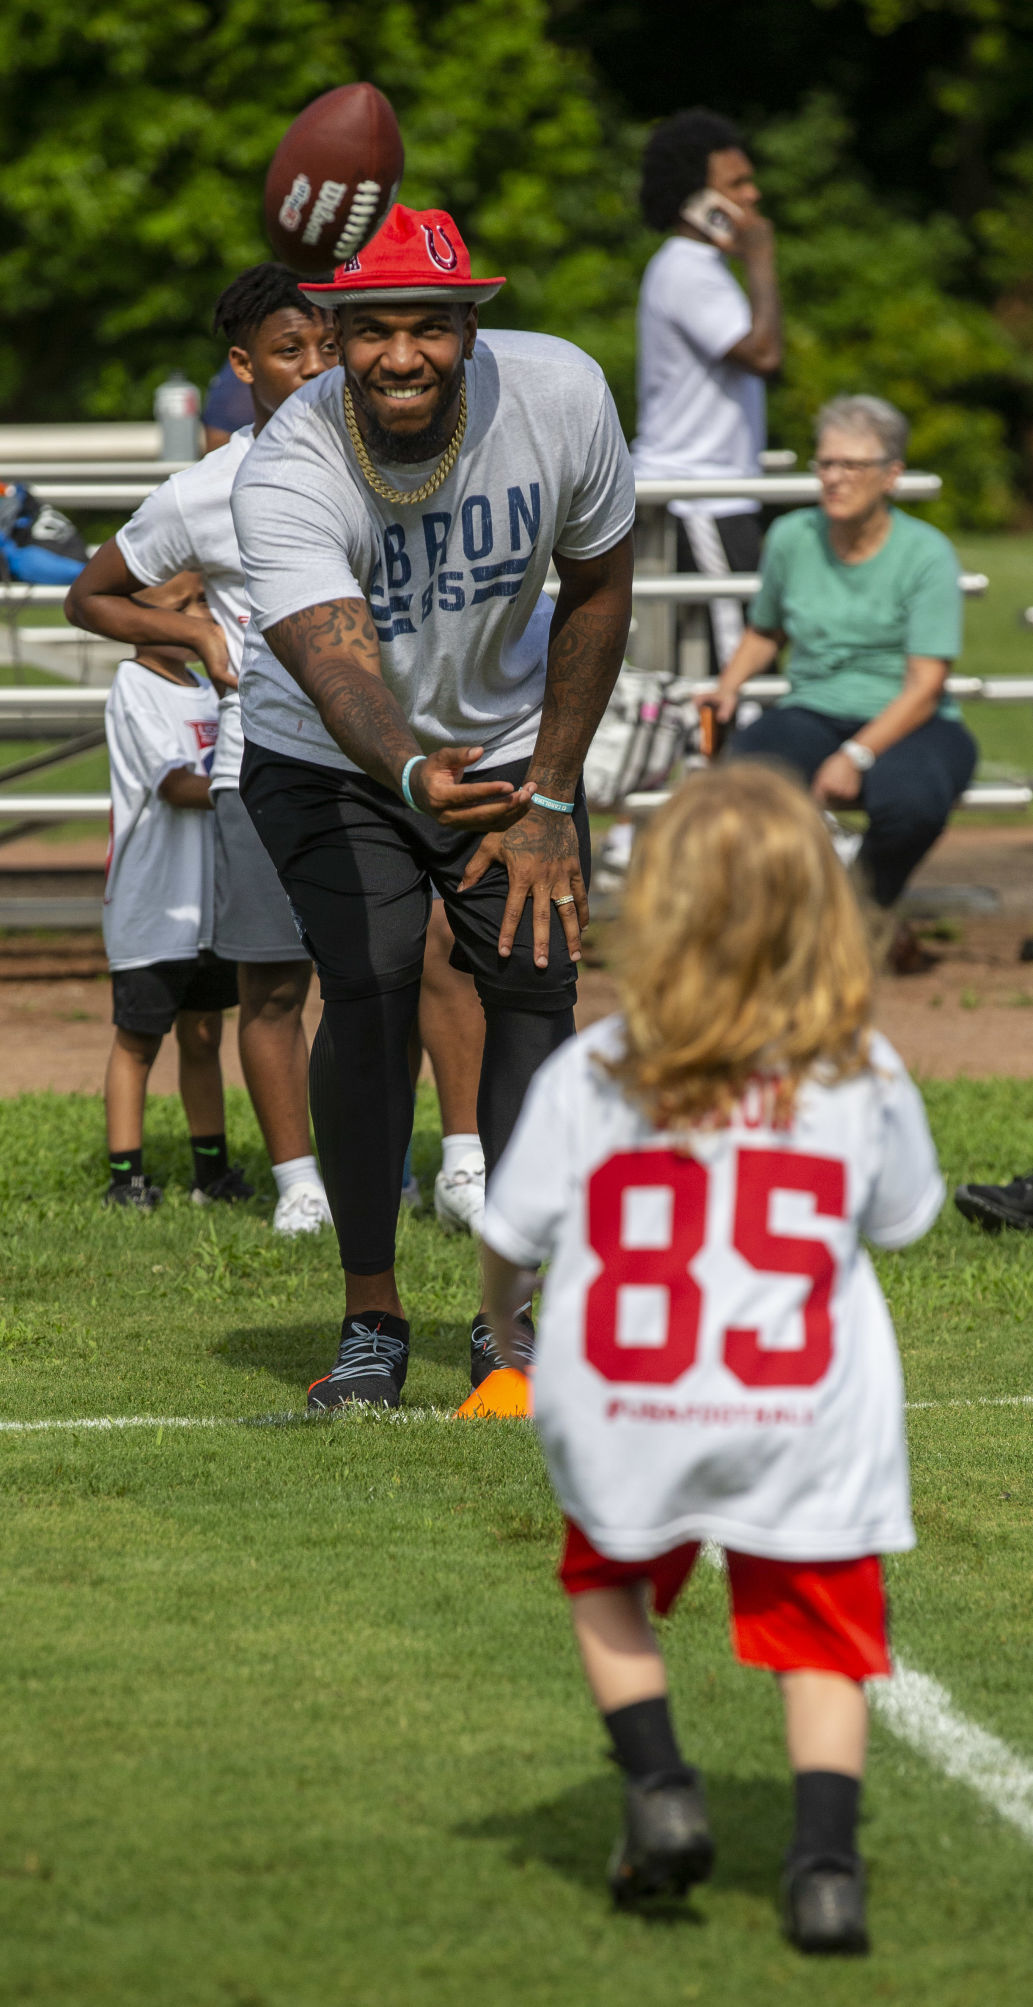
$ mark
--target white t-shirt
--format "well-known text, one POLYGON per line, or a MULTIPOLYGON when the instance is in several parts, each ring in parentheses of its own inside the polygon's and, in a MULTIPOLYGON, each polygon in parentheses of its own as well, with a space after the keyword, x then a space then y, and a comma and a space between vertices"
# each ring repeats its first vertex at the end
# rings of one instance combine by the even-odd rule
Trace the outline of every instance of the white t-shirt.
POLYGON ((200 775, 210 772, 219 726, 218 703, 210 683, 193 672, 190 687, 173 682, 132 661, 123 661, 118 668, 104 707, 112 803, 103 918, 105 948, 112 971, 143 967, 159 961, 192 959, 212 941, 213 846, 212 817, 209 811, 174 807, 159 797, 158 788, 168 773, 183 766, 200 775))
MULTIPOLYGON (((366 597, 379 640, 383 679, 399 701, 422 749, 482 743, 487 765, 515 760, 533 750, 540 718, 552 608, 542 591, 553 549, 575 559, 589 559, 613 547, 633 524, 634 477, 613 402, 599 366, 572 345, 550 337, 509 331, 479 337, 466 370, 468 421, 462 450, 450 477, 423 505, 386 504, 365 484, 343 422, 343 371, 331 370, 298 390, 265 426, 236 478, 233 511, 254 619, 247 637, 242 688, 245 735, 260 746, 321 764, 354 770, 305 696, 262 639, 263 631, 291 613, 331 600, 366 597)), ((417 488, 433 473, 434 462, 380 469, 395 488, 417 488)))
POLYGON ((536 1348, 534 1405, 549 1469, 562 1506, 602 1553, 622 1561, 647 1558, 688 1540, 711 1539, 734 1550, 785 1560, 839 1560, 912 1546, 900 1362, 884 1299, 859 1235, 887 1248, 900 1248, 929 1229, 945 1191, 918 1093, 885 1038, 873 1039, 871 1071, 830 1087, 806 1082, 787 1132, 770 1126, 770 1098, 758 1084, 727 1129, 692 1135, 691 1156, 672 1149, 592 1059, 620 1050, 621 1020, 612 1017, 561 1048, 535 1075, 517 1127, 489 1188, 482 1238, 508 1260, 531 1267, 550 1256, 536 1348))
MULTIPOLYGON (((724 357, 749 332, 752 324, 748 300, 717 246, 678 236, 669 237, 647 265, 640 290, 637 321, 638 431, 632 447, 635 475, 643 479, 757 476, 766 434, 765 387, 758 376, 724 357)), ((697 509, 714 516, 755 510, 757 504, 733 499, 671 504, 675 514, 697 509)))
MULTIPOLYGON (((250 425, 234 433, 226 445, 174 475, 148 497, 115 537, 129 570, 145 585, 156 586, 186 569, 199 571, 204 577, 210 612, 225 632, 230 668, 239 678, 250 611, 230 505, 230 494, 239 467, 252 442, 254 429, 250 425)), ((212 792, 238 785, 244 743, 239 694, 230 691, 220 700, 218 741, 211 776, 212 792)))

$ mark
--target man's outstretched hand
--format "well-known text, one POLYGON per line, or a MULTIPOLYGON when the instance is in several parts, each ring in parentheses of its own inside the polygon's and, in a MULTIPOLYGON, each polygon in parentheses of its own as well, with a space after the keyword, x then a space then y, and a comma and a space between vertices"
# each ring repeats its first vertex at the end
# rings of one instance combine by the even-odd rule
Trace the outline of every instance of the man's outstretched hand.
POLYGON ((409 784, 411 794, 418 808, 444 826, 497 831, 506 829, 527 813, 533 788, 530 782, 516 789, 507 781, 463 782, 464 771, 483 756, 483 747, 459 748, 452 747, 439 750, 423 759, 412 769, 409 784))
POLYGON ((573 963, 581 959, 581 930, 589 923, 588 897, 581 870, 578 840, 572 817, 552 810, 530 807, 517 827, 487 834, 467 864, 459 889, 461 893, 478 882, 492 864, 504 864, 509 876, 509 889, 499 936, 499 954, 509 956, 527 897, 532 899, 535 967, 547 968, 552 906, 556 900, 564 900, 557 908, 573 963))

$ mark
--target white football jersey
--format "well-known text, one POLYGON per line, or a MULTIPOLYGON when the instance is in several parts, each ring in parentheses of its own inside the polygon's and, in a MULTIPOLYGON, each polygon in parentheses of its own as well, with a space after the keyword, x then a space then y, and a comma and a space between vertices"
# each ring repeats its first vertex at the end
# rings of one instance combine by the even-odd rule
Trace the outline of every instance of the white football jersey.
POLYGON ((157 791, 171 771, 184 767, 202 776, 210 771, 218 729, 218 705, 212 685, 199 675, 183 686, 162 677, 130 659, 119 666, 105 705, 112 808, 103 915, 105 948, 112 971, 144 967, 160 961, 193 959, 212 939, 214 844, 211 811, 171 806, 157 791))
POLYGON ((681 1150, 628 1101, 595 1060, 620 1050, 621 1020, 612 1017, 561 1048, 536 1074, 512 1139, 490 1184, 482 1238, 507 1260, 532 1267, 549 1258, 536 1350, 534 1413, 562 1508, 602 1553, 621 1561, 647 1558, 688 1540, 711 1539, 733 1550, 784 1560, 841 1560, 913 1546, 900 1364, 888 1310, 860 1236, 892 1249, 922 1236, 937 1217, 945 1192, 920 1097, 888 1041, 876 1035, 866 1072, 829 1087, 813 1076, 801 1089, 791 1127, 775 1128, 771 1086, 751 1087, 727 1129, 694 1132, 681 1150))
MULTIPOLYGON (((229 500, 236 475, 253 441, 253 426, 235 431, 226 445, 170 477, 145 500, 115 537, 129 570, 145 585, 156 586, 186 569, 202 573, 210 612, 225 633, 230 670, 239 677, 251 613, 229 500)), ((212 791, 238 786, 244 743, 240 698, 234 690, 220 699, 218 741, 211 773, 212 791)))

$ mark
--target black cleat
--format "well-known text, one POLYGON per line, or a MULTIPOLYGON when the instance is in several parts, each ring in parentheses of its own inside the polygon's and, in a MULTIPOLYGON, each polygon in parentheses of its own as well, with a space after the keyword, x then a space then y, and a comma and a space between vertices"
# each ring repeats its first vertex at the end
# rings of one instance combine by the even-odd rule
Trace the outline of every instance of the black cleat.
MULTIPOLYGON (((472 1322, 470 1345, 470 1376, 472 1389, 476 1391, 492 1373, 505 1367, 506 1363, 495 1349, 491 1327, 486 1317, 480 1311, 472 1322)), ((518 1340, 516 1366, 526 1374, 532 1366, 534 1354, 535 1332, 529 1309, 525 1307, 518 1313, 515 1321, 524 1335, 518 1340)))
POLYGON ((855 1855, 790 1859, 785 1868, 782 1885, 782 1920, 786 1937, 804 1953, 864 1955, 869 1949, 865 1912, 865 1880, 863 1862, 855 1855))
POLYGON ((953 1201, 963 1216, 991 1232, 998 1232, 1004 1226, 1025 1230, 1033 1230, 1033 1173, 1015 1178, 1006 1186, 967 1184, 956 1187, 953 1201))
POLYGON ((103 1200, 105 1206, 131 1207, 146 1212, 152 1211, 162 1203, 163 1190, 144 1175, 136 1174, 126 1183, 111 1182, 103 1200))
POLYGON ((223 1202, 232 1203, 249 1199, 254 1195, 254 1188, 247 1182, 241 1166, 233 1165, 206 1186, 193 1185, 190 1196, 192 1203, 203 1206, 213 1202, 223 1202))
POLYGON ((690 1885, 707 1879, 715 1858, 702 1779, 697 1770, 687 1767, 683 1772, 640 1779, 625 1778, 625 1830, 616 1845, 606 1872, 616 1906, 625 1907, 653 1897, 681 1897, 690 1885))
POLYGON ((336 1362, 330 1373, 312 1383, 308 1390, 308 1412, 314 1415, 361 1402, 397 1410, 407 1371, 409 1348, 409 1326, 405 1320, 386 1313, 370 1313, 366 1317, 349 1316, 344 1319, 336 1362))

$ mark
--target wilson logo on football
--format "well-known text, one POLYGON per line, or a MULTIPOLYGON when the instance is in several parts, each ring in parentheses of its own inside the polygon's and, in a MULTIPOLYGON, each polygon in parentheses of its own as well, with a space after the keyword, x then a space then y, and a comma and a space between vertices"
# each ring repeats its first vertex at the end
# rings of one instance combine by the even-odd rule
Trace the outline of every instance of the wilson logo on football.
POLYGON ((333 222, 336 218, 347 191, 347 183, 331 180, 324 180, 316 197, 309 219, 302 236, 302 242, 309 245, 316 245, 325 226, 333 222))
POLYGON ((458 262, 458 254, 443 226, 439 224, 431 225, 423 223, 421 227, 426 241, 427 251, 432 262, 443 272, 451 272, 456 269, 458 262), (444 248, 442 252, 434 239, 439 239, 444 248))
POLYGON ((282 227, 291 232, 296 232, 300 226, 304 207, 311 193, 311 184, 305 173, 299 173, 295 178, 289 191, 284 198, 278 213, 278 220, 282 227))

